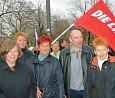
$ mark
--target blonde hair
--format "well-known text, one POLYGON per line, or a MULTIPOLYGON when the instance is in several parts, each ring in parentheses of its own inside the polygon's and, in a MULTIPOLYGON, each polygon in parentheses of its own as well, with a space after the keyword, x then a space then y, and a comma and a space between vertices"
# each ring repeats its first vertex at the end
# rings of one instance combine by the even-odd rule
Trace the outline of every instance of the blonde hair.
POLYGON ((27 42, 27 34, 23 32, 17 32, 16 34, 15 32, 14 38, 15 42, 19 36, 23 36, 26 40, 27 42))

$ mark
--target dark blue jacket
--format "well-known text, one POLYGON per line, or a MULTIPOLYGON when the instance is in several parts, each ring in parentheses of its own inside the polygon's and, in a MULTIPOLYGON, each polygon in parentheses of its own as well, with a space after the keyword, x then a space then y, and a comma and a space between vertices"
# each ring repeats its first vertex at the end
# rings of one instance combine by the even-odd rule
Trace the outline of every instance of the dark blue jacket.
POLYGON ((23 54, 21 58, 19 60, 20 62, 25 64, 28 58, 29 58, 35 54, 31 53, 33 52, 27 49, 28 48, 25 48, 21 49, 21 50, 23 54))
POLYGON ((0 63, 0 98, 36 98, 36 82, 33 80, 35 80, 33 76, 30 72, 27 66, 24 65, 19 62, 16 62, 16 65, 14 67, 14 71, 12 71, 4 60, 3 59, 0 63))
POLYGON ((32 57, 28 59, 27 64, 32 71, 34 72, 35 76, 37 79, 37 84, 40 89, 41 90, 43 94, 42 93, 42 98, 64 98, 64 88, 63 79, 62 70, 59 62, 57 58, 54 57, 49 54, 42 62, 37 59, 39 58, 35 57, 32 57))
POLYGON ((92 64, 89 66, 88 67, 88 71, 85 87, 85 98, 115 98, 115 56, 109 56, 108 60, 106 61, 102 64, 102 67, 101 72, 98 65, 98 61, 96 56, 95 58, 94 56, 92 64))

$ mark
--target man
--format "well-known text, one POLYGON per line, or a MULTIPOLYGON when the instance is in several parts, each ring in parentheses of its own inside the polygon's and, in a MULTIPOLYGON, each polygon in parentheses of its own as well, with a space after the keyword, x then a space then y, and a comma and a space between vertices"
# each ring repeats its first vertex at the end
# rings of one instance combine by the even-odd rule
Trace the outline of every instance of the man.
POLYGON ((86 79, 87 71, 87 64, 91 62, 93 55, 93 51, 92 47, 85 45, 83 45, 83 34, 78 30, 72 30, 70 33, 69 39, 70 41, 70 45, 66 48, 61 51, 60 56, 60 62, 62 66, 63 76, 64 74, 64 80, 65 94, 67 98, 83 98, 84 90, 84 83, 86 79))
POLYGON ((60 39, 59 43, 60 41, 60 50, 61 50, 67 47, 69 43, 68 42, 66 39, 60 39))
POLYGON ((50 54, 58 59, 59 59, 60 51, 60 43, 57 41, 53 43, 52 46, 52 52, 50 54))

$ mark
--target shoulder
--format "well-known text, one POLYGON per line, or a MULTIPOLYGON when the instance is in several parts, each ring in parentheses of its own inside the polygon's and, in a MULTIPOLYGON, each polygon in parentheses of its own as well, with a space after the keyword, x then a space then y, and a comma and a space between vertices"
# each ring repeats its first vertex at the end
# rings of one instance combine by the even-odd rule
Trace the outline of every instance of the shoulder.
POLYGON ((26 63, 24 63, 19 60, 17 60, 16 63, 16 65, 21 67, 22 68, 23 66, 23 69, 26 65, 26 63))
POLYGON ((69 46, 65 48, 60 51, 60 55, 65 54, 69 54, 70 52, 70 47, 69 46))
POLYGON ((83 45, 82 48, 82 52, 88 54, 92 59, 94 56, 94 52, 93 47, 87 45, 83 45))
POLYGON ((32 56, 28 58, 28 60, 32 60, 36 58, 33 54, 32 56))
POLYGON ((93 47, 88 45, 83 44, 82 48, 83 46, 83 49, 90 50, 88 49, 93 50, 93 47))
POLYGON ((115 56, 109 56, 110 62, 115 63, 115 56))
POLYGON ((59 60, 55 57, 51 55, 50 54, 50 59, 51 65, 55 66, 60 65, 60 64, 59 60))
POLYGON ((58 59, 50 54, 51 61, 58 62, 58 59))
POLYGON ((27 54, 30 55, 34 55, 33 52, 27 49, 27 54))
POLYGON ((38 60, 36 56, 32 56, 28 58, 26 62, 27 65, 30 65, 35 63, 39 61, 38 60))
POLYGON ((91 64, 87 67, 87 72, 90 74, 92 75, 95 71, 96 72, 100 69, 98 67, 91 64), (92 74, 91 74, 91 73, 92 73, 92 74))
POLYGON ((28 68, 26 63, 23 63, 19 61, 16 61, 16 64, 17 68, 18 68, 24 72, 28 72, 29 69, 28 68))
POLYGON ((23 55, 27 56, 31 56, 34 55, 32 51, 31 51, 27 48, 22 50, 23 54, 23 55))

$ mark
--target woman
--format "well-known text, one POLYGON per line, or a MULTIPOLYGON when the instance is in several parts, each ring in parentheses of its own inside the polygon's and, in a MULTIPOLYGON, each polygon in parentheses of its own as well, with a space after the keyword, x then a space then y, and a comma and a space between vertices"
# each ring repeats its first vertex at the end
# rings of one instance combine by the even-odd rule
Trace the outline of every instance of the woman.
POLYGON ((52 47, 52 52, 50 54, 58 59, 59 59, 60 53, 60 43, 57 41, 56 41, 52 44, 52 45, 51 49, 52 47))
POLYGON ((63 79, 61 67, 59 62, 58 59, 50 55, 51 43, 51 38, 45 35, 43 35, 39 37, 38 41, 39 53, 37 57, 32 57, 29 59, 28 59, 27 63, 30 69, 33 70, 37 79, 37 88, 38 86, 37 93, 37 97, 39 98, 43 97, 41 98, 64 98, 64 90, 63 79))
POLYGON ((87 76, 86 85, 85 84, 86 88, 85 87, 86 96, 84 97, 89 98, 115 98, 115 57, 113 56, 108 55, 109 49, 108 43, 106 39, 99 37, 100 38, 96 38, 93 42, 93 45, 95 54, 95 58, 94 56, 92 63, 88 68, 88 72, 87 76))
POLYGON ((27 34, 23 32, 19 32, 15 33, 14 39, 21 49, 21 50, 23 53, 23 55, 20 59, 20 61, 24 63, 25 62, 26 62, 29 57, 33 56, 33 53, 27 49, 27 34))
POLYGON ((14 40, 8 39, 2 43, 0 47, 0 52, 2 59, 2 61, 0 63, 0 98, 36 98, 36 82, 33 80, 35 80, 32 74, 29 70, 27 66, 25 66, 20 62, 19 62, 16 60, 22 56, 22 55, 21 51, 19 47, 14 40))

